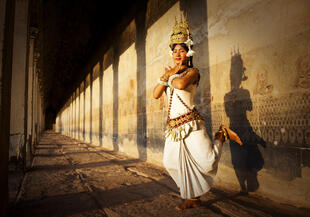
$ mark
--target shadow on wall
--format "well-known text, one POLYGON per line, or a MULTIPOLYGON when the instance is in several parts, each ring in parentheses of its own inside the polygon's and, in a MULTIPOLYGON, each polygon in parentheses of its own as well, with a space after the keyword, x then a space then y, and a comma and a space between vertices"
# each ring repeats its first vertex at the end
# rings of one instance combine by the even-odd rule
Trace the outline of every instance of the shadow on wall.
POLYGON ((119 94, 118 89, 118 72, 119 60, 118 49, 119 51, 118 43, 115 43, 113 47, 114 53, 113 51, 114 56, 113 61, 113 140, 112 138, 113 144, 113 151, 119 151, 118 140, 118 106, 119 108, 118 101, 119 94))
POLYGON ((84 101, 83 106, 83 121, 82 136, 84 142, 85 140, 85 124, 86 120, 85 117, 86 103, 85 104, 86 98, 86 93, 85 95, 86 89, 86 80, 84 80, 83 83, 83 103, 84 101))
POLYGON ((103 80, 103 60, 99 61, 99 144, 101 148, 103 145, 102 141, 103 135, 103 127, 102 123, 103 119, 103 88, 102 84, 103 80))
POLYGON ((91 71, 90 74, 90 105, 89 114, 90 112, 89 119, 89 139, 91 144, 93 141, 93 132, 92 128, 93 126, 92 119, 93 113, 92 115, 93 107, 93 71, 91 71))
POLYGON ((135 17, 136 27, 136 41, 137 63, 137 144, 139 159, 145 161, 147 160, 147 126, 146 103, 146 53, 145 49, 146 45, 146 19, 147 1, 145 1, 138 12, 135 17))
POLYGON ((63 128, 62 124, 63 126, 62 121, 62 113, 60 113, 59 118, 59 124, 58 129, 59 133, 62 133, 63 132, 63 128))
POLYGON ((249 91, 240 87, 242 81, 247 80, 247 78, 244 73, 245 69, 243 65, 243 61, 239 52, 232 54, 231 61, 230 77, 231 87, 231 91, 225 94, 224 100, 226 113, 230 120, 230 128, 238 134, 243 143, 243 146, 239 146, 236 142, 230 141, 230 147, 232 163, 238 180, 242 191, 245 192, 251 192, 255 191, 260 187, 257 179, 257 173, 263 168, 264 160, 258 146, 259 144, 266 148, 266 142, 254 132, 246 114, 247 111, 252 111, 252 102, 250 96, 249 91))

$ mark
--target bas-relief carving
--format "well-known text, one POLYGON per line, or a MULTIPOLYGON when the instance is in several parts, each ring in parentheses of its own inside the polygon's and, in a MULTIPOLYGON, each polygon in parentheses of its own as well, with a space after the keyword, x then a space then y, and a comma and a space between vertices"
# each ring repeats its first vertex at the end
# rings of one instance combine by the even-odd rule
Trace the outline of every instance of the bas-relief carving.
POLYGON ((306 135, 309 130, 309 117, 306 115, 310 112, 309 98, 309 94, 305 93, 294 93, 294 95, 290 94, 283 95, 280 97, 274 97, 258 98, 254 100, 257 105, 258 110, 259 114, 260 120, 263 123, 257 126, 257 127, 261 129, 263 138, 268 138, 268 142, 272 143, 277 146, 277 145, 286 146, 293 146, 308 147, 310 146, 309 141, 306 140, 306 135), (270 132, 267 137, 268 131, 273 131, 273 136, 270 132))
POLYGON ((305 88, 307 89, 310 88, 310 55, 300 56, 296 61, 296 68, 297 72, 296 85, 294 86, 298 87, 305 88))
MULTIPOLYGON (((259 95, 251 100, 250 95, 250 91, 241 87, 241 82, 248 79, 245 73, 246 68, 244 66, 239 50, 232 52, 231 60, 230 78, 231 86, 231 91, 224 95, 225 108, 222 104, 212 104, 212 115, 213 129, 215 132, 221 123, 238 122, 241 127, 244 120, 249 121, 256 134, 261 136, 266 141, 276 146, 280 145, 285 146, 290 145, 308 147, 310 146, 309 140, 310 134, 310 116, 306 116, 310 112, 309 93, 282 94, 278 97, 271 96, 274 86, 268 82, 268 71, 267 67, 263 67, 256 77, 256 85, 253 91, 253 95, 259 95)), ((296 65, 299 73, 298 82, 299 87, 307 88, 310 87, 310 55, 306 55, 296 60, 296 65)))
MULTIPOLYGON (((303 117, 310 108, 303 103, 296 103, 294 108, 294 101, 290 101, 293 103, 286 103, 291 100, 289 95, 278 98, 272 97, 267 100, 259 99, 255 102, 258 106, 259 110, 259 114, 260 120, 259 124, 253 124, 256 129, 260 130, 263 138, 270 143, 276 146, 280 145, 283 146, 291 146, 310 147, 309 140, 307 139, 309 130, 309 126, 307 118, 303 117), (268 105, 268 101, 270 105, 268 105)), ((295 97, 300 98, 296 93, 295 97)))
MULTIPOLYGON (((231 160, 242 189, 246 188, 244 183, 248 177, 255 187, 257 179, 250 179, 257 175, 246 177, 250 175, 237 168, 242 166, 242 162, 237 160, 236 156, 248 158, 250 156, 261 160, 261 164, 254 165, 254 171, 259 171, 262 166, 276 176, 286 180, 290 180, 301 176, 301 171, 304 153, 308 150, 299 148, 310 148, 310 92, 288 93, 282 93, 276 97, 270 94, 274 87, 268 83, 268 70, 265 66, 257 75, 256 86, 253 91, 254 97, 250 98, 250 90, 243 89, 240 83, 248 78, 245 75, 245 69, 240 52, 232 54, 230 74, 231 90, 225 94, 224 101, 224 105, 220 103, 215 104, 211 103, 213 133, 217 130, 219 125, 223 123, 228 125, 240 135, 241 139, 248 143, 253 145, 247 145, 247 150, 240 150, 230 143, 231 160), (266 143, 266 148, 261 148, 259 140, 266 143), (251 150, 257 150, 252 153, 251 150)), ((304 75, 309 72, 309 64, 304 62, 309 57, 297 60, 297 64, 299 71, 299 77, 298 84, 305 88, 308 84, 304 75)))
POLYGON ((266 68, 262 68, 260 72, 257 73, 256 81, 256 85, 253 92, 254 95, 258 95, 256 94, 263 95, 270 94, 273 90, 273 86, 272 84, 268 84, 268 72, 266 68))

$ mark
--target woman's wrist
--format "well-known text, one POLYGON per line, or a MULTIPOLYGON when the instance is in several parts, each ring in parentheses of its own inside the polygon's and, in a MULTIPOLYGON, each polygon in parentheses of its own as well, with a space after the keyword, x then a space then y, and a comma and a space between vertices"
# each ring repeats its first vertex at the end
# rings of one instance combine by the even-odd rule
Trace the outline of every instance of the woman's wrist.
POLYGON ((166 74, 163 75, 158 79, 163 82, 168 82, 169 76, 166 74))
POLYGON ((168 86, 168 82, 163 81, 162 82, 159 78, 157 82, 162 85, 164 86, 168 86))
POLYGON ((168 86, 169 75, 167 73, 163 74, 158 80, 158 83, 165 86, 168 86))
POLYGON ((172 88, 174 88, 172 84, 172 81, 176 78, 178 78, 182 76, 179 74, 173 74, 175 75, 171 75, 168 80, 168 82, 167 82, 169 87, 172 88))

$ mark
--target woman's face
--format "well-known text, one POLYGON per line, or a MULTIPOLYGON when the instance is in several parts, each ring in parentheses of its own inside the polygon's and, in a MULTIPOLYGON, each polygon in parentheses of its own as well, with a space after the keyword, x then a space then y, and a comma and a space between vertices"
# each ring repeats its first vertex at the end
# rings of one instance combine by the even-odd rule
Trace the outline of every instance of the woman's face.
POLYGON ((173 60, 176 65, 186 65, 187 61, 187 58, 189 57, 186 56, 187 52, 181 45, 177 44, 173 50, 173 60))

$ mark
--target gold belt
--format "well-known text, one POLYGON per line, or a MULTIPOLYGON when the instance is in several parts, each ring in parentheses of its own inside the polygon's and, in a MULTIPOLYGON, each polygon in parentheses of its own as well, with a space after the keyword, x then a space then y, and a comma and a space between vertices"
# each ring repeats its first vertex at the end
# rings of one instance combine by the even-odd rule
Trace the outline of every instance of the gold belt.
POLYGON ((181 125, 194 120, 203 120, 199 113, 198 112, 194 107, 191 111, 176 118, 170 119, 170 117, 167 121, 168 128, 175 128, 181 125))

